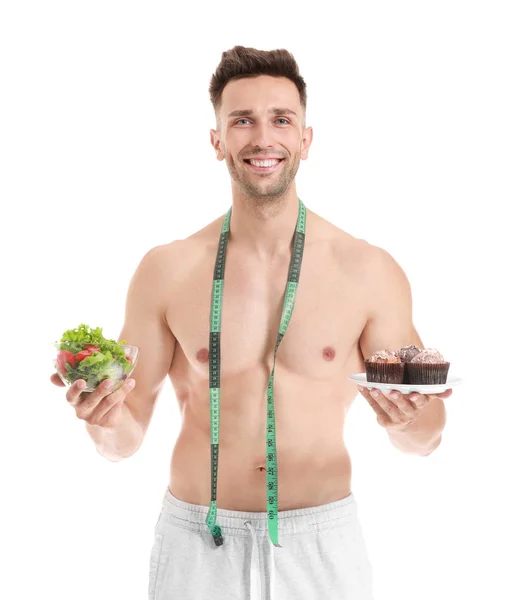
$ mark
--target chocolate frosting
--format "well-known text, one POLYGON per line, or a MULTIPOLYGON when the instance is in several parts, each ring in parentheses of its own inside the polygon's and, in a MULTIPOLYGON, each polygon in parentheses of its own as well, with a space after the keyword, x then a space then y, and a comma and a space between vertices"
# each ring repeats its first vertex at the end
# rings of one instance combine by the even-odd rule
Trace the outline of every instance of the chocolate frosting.
POLYGON ((416 355, 420 353, 423 349, 415 345, 410 345, 402 348, 397 351, 398 356, 400 357, 402 361, 406 362, 410 362, 416 355))

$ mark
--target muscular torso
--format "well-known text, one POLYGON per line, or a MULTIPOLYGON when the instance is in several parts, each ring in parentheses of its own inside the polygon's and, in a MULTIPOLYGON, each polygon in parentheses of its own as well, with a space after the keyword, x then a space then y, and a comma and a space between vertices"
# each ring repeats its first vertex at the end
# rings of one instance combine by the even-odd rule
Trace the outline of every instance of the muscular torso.
MULTIPOLYGON (((290 324, 277 352, 274 387, 280 511, 320 505, 343 498, 350 493, 351 463, 343 438, 345 415, 357 393, 356 386, 346 378, 353 373, 364 371, 359 339, 366 323, 366 288, 360 265, 366 243, 349 235, 308 210, 306 241, 296 301, 290 324)), ((230 242, 227 251, 222 314, 220 432, 217 506, 227 510, 266 511, 266 420, 267 388, 280 321, 291 253, 263 260, 230 242)), ((178 265, 170 272, 172 295, 167 301, 165 318, 176 339, 175 353, 169 374, 182 415, 182 427, 172 454, 169 486, 175 497, 191 503, 208 506, 210 502, 210 415, 208 365, 210 306, 213 274, 222 217, 187 239, 179 242, 178 265)))

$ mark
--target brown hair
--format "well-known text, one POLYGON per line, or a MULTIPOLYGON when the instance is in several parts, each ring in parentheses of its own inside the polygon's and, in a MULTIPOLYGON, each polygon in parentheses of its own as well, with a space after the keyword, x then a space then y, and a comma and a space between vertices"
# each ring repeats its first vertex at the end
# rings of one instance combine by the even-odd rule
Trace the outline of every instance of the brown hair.
POLYGON ((291 80, 297 87, 303 112, 303 120, 305 125, 305 114, 307 101, 306 84, 299 72, 298 66, 292 54, 284 49, 279 49, 268 51, 259 50, 237 45, 231 49, 223 52, 221 61, 211 79, 209 88, 210 98, 216 115, 217 123, 220 123, 219 114, 222 102, 222 93, 227 83, 232 80, 263 75, 268 75, 276 77, 285 77, 291 80))

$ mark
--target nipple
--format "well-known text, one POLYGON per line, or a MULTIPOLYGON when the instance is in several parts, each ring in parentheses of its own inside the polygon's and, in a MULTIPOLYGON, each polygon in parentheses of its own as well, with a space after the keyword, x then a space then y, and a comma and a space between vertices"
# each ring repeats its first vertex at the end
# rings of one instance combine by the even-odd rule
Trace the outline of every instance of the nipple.
POLYGON ((326 346, 323 350, 322 354, 324 359, 328 361, 330 361, 334 359, 336 353, 334 348, 330 346, 326 346))
POLYGON ((197 352, 196 357, 198 361, 204 363, 208 361, 209 357, 209 352, 207 348, 205 347, 206 348, 202 348, 197 352))

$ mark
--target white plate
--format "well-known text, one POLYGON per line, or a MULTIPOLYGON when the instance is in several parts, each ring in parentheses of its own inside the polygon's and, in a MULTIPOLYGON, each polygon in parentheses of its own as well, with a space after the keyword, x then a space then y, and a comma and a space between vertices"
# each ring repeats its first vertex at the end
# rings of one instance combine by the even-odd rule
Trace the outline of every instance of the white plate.
POLYGON ((441 393, 458 385, 463 383, 463 379, 454 376, 448 375, 446 384, 435 384, 429 385, 409 384, 383 383, 371 382, 366 380, 366 373, 358 373, 347 378, 358 385, 371 389, 374 388, 385 391, 396 390, 400 391, 403 394, 408 394, 412 392, 417 392, 423 394, 434 394, 441 393))

